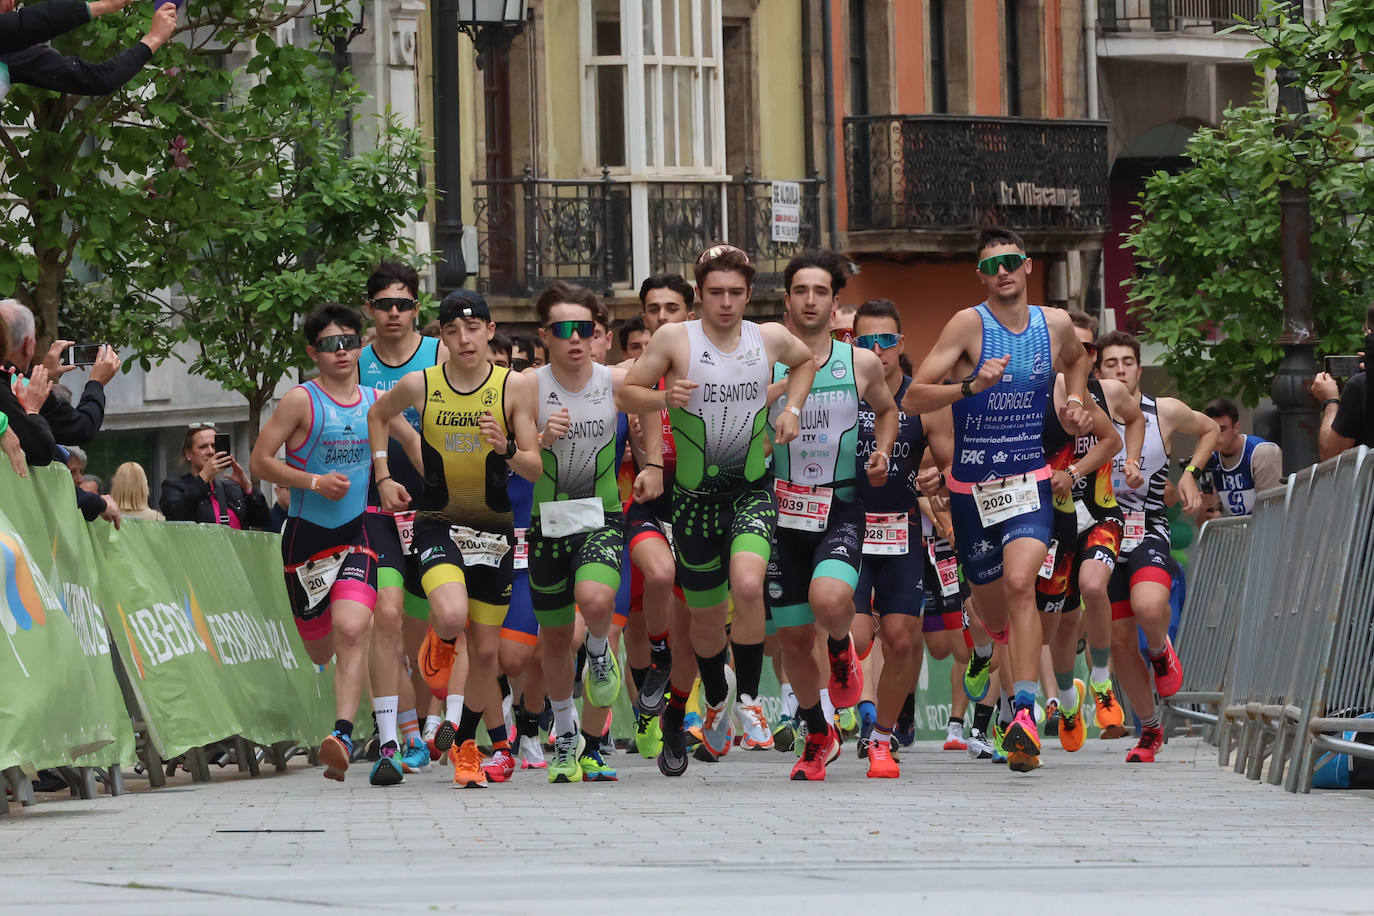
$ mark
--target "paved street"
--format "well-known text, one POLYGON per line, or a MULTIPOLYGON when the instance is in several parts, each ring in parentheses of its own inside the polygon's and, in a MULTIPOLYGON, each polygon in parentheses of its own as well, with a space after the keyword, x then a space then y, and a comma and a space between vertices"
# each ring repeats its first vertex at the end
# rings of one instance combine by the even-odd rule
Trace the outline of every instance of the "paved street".
POLYGON ((852 912, 864 907, 1007 912, 1006 894, 1022 894, 1014 912, 1147 912, 1368 913, 1374 793, 1350 792, 1295 796, 1217 768, 1214 748, 1186 737, 1170 743, 1155 766, 1128 767, 1120 762, 1130 742, 1091 741, 1077 756, 1048 749, 1042 770, 1022 777, 929 744, 904 751, 901 781, 868 781, 849 744, 823 785, 786 781, 790 755, 736 752, 717 765, 693 762, 684 778, 664 780, 650 761, 617 754, 622 780, 612 785, 549 786, 540 773, 517 771, 513 784, 458 792, 436 768, 388 791, 368 787, 364 767, 354 767, 345 785, 325 781, 298 758, 288 774, 254 779, 217 768, 210 786, 178 781, 152 792, 135 779, 127 796, 83 801, 56 796, 0 819, 0 882, 6 907, 68 911, 99 901, 100 912, 234 911, 302 912, 321 908, 484 913, 657 911, 852 912))

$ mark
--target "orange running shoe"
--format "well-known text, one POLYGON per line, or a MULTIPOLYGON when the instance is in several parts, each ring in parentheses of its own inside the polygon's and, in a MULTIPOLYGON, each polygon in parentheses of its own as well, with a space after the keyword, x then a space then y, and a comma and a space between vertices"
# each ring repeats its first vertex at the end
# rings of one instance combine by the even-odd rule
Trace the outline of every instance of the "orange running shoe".
POLYGON ((1039 757, 1041 746, 1036 725, 1029 711, 1023 708, 1017 712, 1003 739, 1003 747, 1007 754, 1007 761, 1009 769, 1016 772, 1028 772, 1039 767, 1039 757))
POLYGON ((468 739, 460 746, 451 750, 450 755, 454 768, 453 783, 464 788, 484 788, 487 784, 487 777, 482 768, 483 758, 474 739, 468 739))
POLYGON ((898 778, 900 774, 900 768, 898 764, 892 757, 890 739, 878 738, 871 741, 868 748, 868 778, 898 778))
POLYGON ((419 650, 417 660, 423 679, 436 698, 442 700, 446 697, 455 655, 455 645, 441 640, 432 628, 428 628, 419 650))
POLYGON ((1078 696, 1078 704, 1072 712, 1065 709, 1061 702, 1060 707, 1060 718, 1058 735, 1061 746, 1066 752, 1075 752, 1081 749, 1085 741, 1087 728, 1084 716, 1085 708, 1086 687, 1081 679, 1074 679, 1074 687, 1078 696))
POLYGON ((350 761, 352 750, 352 742, 349 736, 335 730, 321 742, 317 754, 319 761, 325 765, 325 778, 343 782, 350 761))
MULTIPOLYGON (((1115 695, 1113 681, 1109 678, 1102 682, 1092 682, 1090 686, 1096 709, 1095 717, 1097 725, 1105 734, 1108 730, 1121 729, 1124 722, 1124 713, 1115 695)), ((1124 737, 1124 729, 1122 734, 1115 734, 1111 737, 1124 737)))

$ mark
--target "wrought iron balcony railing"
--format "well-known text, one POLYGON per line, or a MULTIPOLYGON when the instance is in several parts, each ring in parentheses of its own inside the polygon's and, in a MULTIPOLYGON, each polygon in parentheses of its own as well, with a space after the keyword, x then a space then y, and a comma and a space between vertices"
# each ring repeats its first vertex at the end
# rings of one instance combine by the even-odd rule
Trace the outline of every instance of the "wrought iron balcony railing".
POLYGON ((1261 0, 1098 0, 1098 31, 1107 34, 1135 31, 1203 33, 1213 33, 1235 25, 1241 21, 1252 22, 1259 19, 1261 11, 1261 0))
POLYGON ((1102 231, 1107 226, 1108 172, 1106 122, 931 115, 854 117, 844 119, 849 231, 880 230, 965 230, 998 224, 1021 230, 1102 231))
POLYGON ((755 179, 747 168, 742 178, 731 182, 647 181, 647 225, 636 227, 630 200, 632 183, 615 179, 606 168, 600 180, 535 179, 527 166, 521 178, 474 181, 474 194, 479 253, 478 288, 488 294, 529 297, 557 279, 574 282, 608 295, 618 286, 627 287, 636 279, 633 234, 643 232, 649 237, 649 272, 671 271, 690 276, 696 254, 715 242, 728 241, 748 251, 757 266, 756 289, 779 286, 783 267, 796 251, 819 245, 819 178, 801 180, 799 239, 796 243, 772 241, 772 181, 755 179))

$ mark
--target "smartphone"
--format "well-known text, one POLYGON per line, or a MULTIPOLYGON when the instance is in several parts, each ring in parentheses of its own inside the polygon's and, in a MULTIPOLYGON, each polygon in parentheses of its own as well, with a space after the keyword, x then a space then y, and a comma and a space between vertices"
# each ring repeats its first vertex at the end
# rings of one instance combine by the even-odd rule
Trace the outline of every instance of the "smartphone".
POLYGON ((102 345, 97 343, 76 344, 68 348, 65 354, 68 366, 92 366, 95 362, 102 345))
POLYGON ((215 435, 215 449, 216 453, 222 452, 227 454, 231 454, 231 436, 226 433, 220 433, 215 435))
POLYGON ((1335 378, 1348 379, 1362 371, 1360 365, 1363 360, 1359 355, 1336 355, 1325 357, 1324 364, 1325 371, 1335 378))

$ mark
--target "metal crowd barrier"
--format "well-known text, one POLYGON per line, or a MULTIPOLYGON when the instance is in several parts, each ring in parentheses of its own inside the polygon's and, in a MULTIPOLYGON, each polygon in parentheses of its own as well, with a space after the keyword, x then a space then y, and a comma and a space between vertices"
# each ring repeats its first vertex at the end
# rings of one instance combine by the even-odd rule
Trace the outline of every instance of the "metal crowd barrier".
POLYGON ((1214 744, 1218 739, 1218 720, 1226 696, 1225 689, 1232 662, 1238 626, 1244 604, 1242 589, 1235 579, 1237 571, 1245 568, 1250 542, 1250 516, 1210 520, 1201 529, 1185 606, 1176 640, 1176 647, 1183 664, 1184 682, 1179 692, 1162 703, 1162 724, 1166 737, 1184 720, 1211 725, 1210 736, 1214 744))

